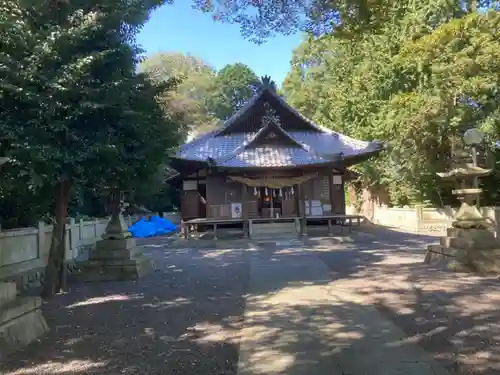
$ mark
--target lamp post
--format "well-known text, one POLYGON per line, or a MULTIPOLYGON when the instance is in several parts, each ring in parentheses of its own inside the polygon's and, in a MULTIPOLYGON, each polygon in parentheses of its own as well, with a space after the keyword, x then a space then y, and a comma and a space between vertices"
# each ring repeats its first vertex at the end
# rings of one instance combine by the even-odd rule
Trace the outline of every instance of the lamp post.
MULTIPOLYGON (((484 139, 484 135, 479 129, 475 128, 471 128, 464 132, 463 139, 465 144, 470 147, 471 154, 473 167, 478 167, 477 154, 477 147, 482 143, 484 139)), ((479 181, 478 177, 474 177, 473 182, 473 187, 477 189, 479 186, 479 181)), ((479 210, 480 207, 480 198, 479 193, 476 198, 476 205, 479 210)))

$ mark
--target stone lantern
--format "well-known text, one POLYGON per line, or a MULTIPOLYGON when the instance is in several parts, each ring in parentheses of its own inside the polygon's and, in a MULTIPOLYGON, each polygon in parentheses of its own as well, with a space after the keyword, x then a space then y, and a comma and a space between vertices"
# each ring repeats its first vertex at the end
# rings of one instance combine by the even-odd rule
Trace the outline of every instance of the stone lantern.
MULTIPOLYGON (((44 335, 49 329, 41 311, 42 300, 38 297, 19 297, 17 294, 17 286, 15 282, 2 281, 0 284, 0 360, 10 353, 17 350, 44 335)), ((10 159, 2 157, 0 160, 0 166, 6 163, 10 159)))
POLYGON ((81 268, 80 278, 84 281, 123 280, 138 279, 150 273, 154 270, 154 264, 150 258, 146 257, 136 245, 136 241, 128 230, 128 227, 123 217, 123 213, 128 205, 126 202, 127 193, 118 189, 114 189, 108 188, 108 208, 110 212, 110 219, 101 240, 97 242, 96 247, 90 251, 89 259, 81 268))
POLYGON ((131 233, 128 231, 128 227, 124 220, 123 213, 126 209, 128 207, 128 203, 126 202, 127 192, 116 189, 110 189, 108 192, 108 209, 110 213, 110 220, 106 228, 105 233, 103 236, 104 239, 124 239, 132 237, 131 233))
POLYGON ((470 271, 484 274, 500 272, 500 241, 494 236, 492 221, 484 217, 479 208, 479 196, 482 191, 479 187, 478 179, 490 175, 493 170, 483 168, 477 164, 477 148, 483 141, 484 135, 477 129, 471 129, 465 132, 463 139, 466 147, 459 150, 453 156, 453 166, 449 171, 437 174, 443 179, 457 182, 460 186, 451 192, 461 201, 461 205, 456 214, 451 228, 447 228, 447 236, 441 238, 440 245, 430 245, 426 255, 425 262, 431 264, 442 262, 446 263, 450 268, 461 271, 470 271))

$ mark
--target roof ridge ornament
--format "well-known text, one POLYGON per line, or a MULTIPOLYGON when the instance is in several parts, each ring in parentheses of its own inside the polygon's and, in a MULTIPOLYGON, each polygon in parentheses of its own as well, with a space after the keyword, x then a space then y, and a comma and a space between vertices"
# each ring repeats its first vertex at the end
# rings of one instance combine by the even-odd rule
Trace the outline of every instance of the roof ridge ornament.
POLYGON ((273 81, 271 77, 267 75, 261 77, 261 87, 264 89, 268 89, 274 92, 278 91, 277 90, 277 86, 275 82, 276 81, 273 81))

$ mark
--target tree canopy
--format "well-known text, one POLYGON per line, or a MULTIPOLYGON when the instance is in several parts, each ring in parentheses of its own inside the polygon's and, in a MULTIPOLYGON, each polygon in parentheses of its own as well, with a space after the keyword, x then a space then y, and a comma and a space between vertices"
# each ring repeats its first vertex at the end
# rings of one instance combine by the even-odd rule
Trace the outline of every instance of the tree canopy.
MULTIPOLYGON (((236 23, 240 25, 242 34, 254 41, 261 42, 277 34, 289 34, 299 31, 304 31, 316 36, 325 35, 333 35, 351 38, 362 33, 384 32, 386 25, 394 20, 394 16, 399 17, 408 12, 412 13, 418 8, 422 11, 422 3, 408 0, 289 0, 264 0, 260 1, 250 0, 193 0, 195 7, 211 15, 215 19, 223 22, 236 23)), ((430 2, 424 2, 428 10, 434 8, 447 9, 449 15, 453 17, 461 14, 494 7, 500 8, 498 1, 490 0, 439 0, 430 2)))
MULTIPOLYGON (((499 12, 495 10, 476 12, 473 7, 460 7, 456 4, 427 0, 401 11, 399 3, 387 11, 391 19, 380 24, 376 31, 362 31, 353 39, 347 39, 334 34, 319 37, 309 36, 295 52, 291 71, 284 82, 284 91, 290 103, 319 123, 360 139, 376 139, 386 141, 390 149, 380 158, 357 166, 364 176, 366 185, 381 184, 388 185, 394 204, 429 203, 442 205, 450 202, 449 191, 434 173, 448 167, 450 149, 467 127, 478 126, 494 141, 500 137, 500 121, 498 105, 500 67, 498 63, 499 39, 498 31, 499 12)), ((492 190, 487 194, 490 199, 495 199, 496 193, 492 190)))
POLYGON ((147 57, 139 66, 140 71, 145 72, 154 82, 167 82, 172 79, 178 81, 175 89, 167 91, 162 95, 161 100, 166 112, 180 123, 186 126, 185 132, 203 132, 211 130, 218 124, 218 120, 211 112, 209 108, 209 100, 216 75, 215 69, 205 62, 193 56, 175 52, 161 52, 147 57))
POLYGON ((186 125, 185 131, 192 136, 210 131, 220 126, 223 121, 236 111, 248 100, 252 97, 259 82, 257 75, 247 66, 240 63, 230 64, 217 71, 207 63, 193 56, 170 52, 162 52, 147 57, 140 65, 140 70, 149 76, 154 82, 166 82, 173 79, 177 82, 175 89, 166 92, 161 98, 165 112, 181 123, 186 125))
POLYGON ((256 74, 247 66, 241 63, 227 65, 218 72, 213 84, 209 102, 209 110, 219 119, 224 120, 229 117, 246 103, 255 93, 260 81, 256 74))
POLYGON ((167 152, 178 143, 178 125, 167 117, 156 100, 157 96, 170 87, 171 81, 158 87, 144 75, 136 73, 140 50, 134 43, 136 33, 153 8, 162 3, 147 0, 135 1, 111 0, 104 2, 24 2, 3 0, 0 4, 0 27, 3 37, 0 65, 0 96, 3 105, 0 114, 0 129, 4 137, 5 151, 12 161, 30 177, 29 186, 42 186, 52 192, 54 199, 54 228, 44 290, 45 295, 51 295, 58 287, 56 276, 63 268, 63 245, 64 227, 73 188, 88 181, 95 182, 98 186, 132 190, 135 182, 150 177, 166 160, 167 152))

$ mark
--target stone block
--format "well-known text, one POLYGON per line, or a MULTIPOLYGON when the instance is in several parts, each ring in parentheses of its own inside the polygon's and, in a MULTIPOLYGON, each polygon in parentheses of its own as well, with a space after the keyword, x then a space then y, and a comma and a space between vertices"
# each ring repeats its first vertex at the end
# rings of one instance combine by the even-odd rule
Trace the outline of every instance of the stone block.
POLYGON ((493 232, 487 229, 482 229, 472 228, 468 229, 460 228, 452 228, 455 229, 454 236, 451 237, 463 237, 473 239, 489 238, 487 239, 495 238, 493 232))
POLYGON ((446 241, 448 246, 453 247, 459 249, 489 249, 493 248, 500 247, 500 242, 494 236, 494 234, 489 231, 485 230, 480 230, 472 229, 470 230, 462 230, 457 237, 453 237, 446 241))
POLYGON ((450 240, 455 237, 445 236, 444 237, 440 237, 440 245, 444 247, 449 247, 450 245, 450 240))
POLYGON ((102 249, 104 248, 97 249, 97 248, 92 251, 89 256, 89 260, 122 260, 131 259, 143 253, 141 251, 137 246, 132 248, 126 248, 118 249, 114 248, 110 249, 102 249))
POLYGON ((90 252, 92 254, 96 252, 99 253, 106 251, 110 251, 126 249, 130 249, 136 247, 136 242, 134 238, 128 238, 126 239, 107 239, 101 240, 96 243, 96 248, 90 252))
POLYGON ((438 250, 439 251, 434 251, 428 250, 426 253, 424 261, 425 264, 434 265, 434 266, 441 265, 445 265, 445 266, 454 258, 449 256, 438 250))
POLYGON ((41 298, 37 297, 20 297, 16 298, 8 303, 0 306, 0 326, 18 317, 34 310, 40 309, 42 304, 41 298))
POLYGON ((440 245, 429 245, 428 248, 428 252, 432 252, 445 255, 452 256, 454 251, 454 249, 446 246, 440 245))
POLYGON ((139 254, 132 259, 120 260, 105 260, 85 262, 81 268, 81 272, 78 276, 79 280, 88 282, 95 281, 112 281, 133 280, 141 278, 153 272, 155 268, 154 264, 151 259, 142 254, 139 254))
POLYGON ((98 241, 94 249, 90 249, 88 260, 79 264, 80 272, 75 275, 77 279, 88 282, 93 281, 108 281, 131 280, 137 279, 151 273, 154 269, 154 265, 151 259, 143 255, 142 251, 136 246, 136 242, 134 238, 123 238, 119 237, 114 239, 108 238, 98 241))
POLYGON ((445 264, 448 268, 458 272, 473 272, 481 274, 500 274, 500 240, 496 238, 493 232, 488 229, 480 228, 448 228, 447 231, 448 236, 440 238, 440 245, 429 245, 424 262, 425 264, 445 264))
POLYGON ((446 233, 447 231, 447 236, 450 237, 457 237, 459 229, 458 228, 450 227, 448 229, 447 227, 446 233))
POLYGON ((16 283, 12 282, 0 282, 0 307, 7 303, 11 302, 15 299, 17 294, 17 290, 16 283))
POLYGON ((476 272, 483 275, 496 274, 496 275, 500 274, 500 247, 495 249, 489 249, 469 251, 465 254, 463 263, 465 263, 468 265, 476 272))
POLYGON ((154 265, 151 259, 143 255, 142 251, 136 245, 135 239, 129 238, 127 239, 106 239, 98 242, 96 248, 90 251, 89 260, 80 265, 80 272, 76 277, 82 281, 107 281, 130 280, 138 279, 150 273, 154 270, 154 265))
POLYGON ((13 352, 29 344, 46 333, 49 329, 40 309, 41 302, 40 298, 30 297, 16 299, 7 305, 0 307, 0 359, 13 352))

